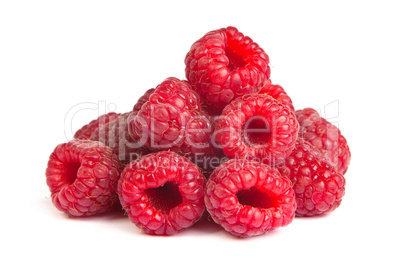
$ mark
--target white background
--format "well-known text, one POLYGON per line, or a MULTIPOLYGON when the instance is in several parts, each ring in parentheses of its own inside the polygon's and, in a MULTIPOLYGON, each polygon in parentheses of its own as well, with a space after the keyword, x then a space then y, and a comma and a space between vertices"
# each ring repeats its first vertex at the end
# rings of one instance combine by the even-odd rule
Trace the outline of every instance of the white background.
POLYGON ((325 267, 364 266, 401 267, 401 191, 402 187, 401 164, 401 117, 400 106, 402 47, 400 5, 395 1, 275 1, 145 1, 16 1, 0 2, 0 29, 1 149, 1 245, 0 262, 2 267, 19 267, 23 264, 38 267, 138 267, 149 264, 182 267, 325 267), (116 214, 87 218, 71 218, 56 210, 52 205, 44 174, 48 157, 56 145, 67 141, 73 132, 102 113, 113 110, 120 112, 129 111, 143 92, 171 76, 184 79, 184 58, 192 43, 209 31, 233 25, 256 42, 270 55, 273 82, 282 85, 291 97, 297 109, 309 106, 318 109, 332 122, 338 124, 352 151, 352 161, 347 175, 346 195, 341 206, 333 213, 324 217, 295 219, 291 225, 263 236, 247 239, 237 239, 213 224, 199 224, 172 237, 158 237, 145 235, 124 216, 116 214))

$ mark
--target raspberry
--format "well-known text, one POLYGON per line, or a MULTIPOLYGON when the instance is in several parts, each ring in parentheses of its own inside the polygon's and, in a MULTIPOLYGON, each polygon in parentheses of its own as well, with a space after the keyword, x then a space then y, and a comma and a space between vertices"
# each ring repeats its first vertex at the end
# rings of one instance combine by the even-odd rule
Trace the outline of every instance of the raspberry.
POLYGON ((109 210, 118 202, 117 193, 117 183, 119 176, 117 156, 115 156, 110 148, 101 143, 87 140, 73 140, 67 143, 59 144, 50 155, 46 171, 47 184, 50 190, 52 201, 56 208, 73 216, 88 216, 103 213, 109 210))
POLYGON ((145 155, 141 160, 132 162, 123 170, 118 185, 119 198, 131 221, 146 233, 158 235, 172 235, 176 233, 180 230, 189 227, 200 219, 205 209, 203 198, 204 194, 205 178, 198 167, 187 159, 173 152, 166 151, 145 155))
POLYGON ((168 78, 156 87, 155 91, 149 96, 149 100, 143 104, 137 114, 133 114, 129 119, 129 132, 133 139, 144 145, 153 151, 170 150, 180 153, 182 155, 193 155, 199 153, 209 153, 212 149, 210 137, 213 130, 212 125, 208 116, 201 108, 200 101, 198 94, 193 91, 187 82, 178 80, 177 78, 168 78))
POLYGON ((294 113, 295 109, 292 101, 291 99, 280 85, 276 85, 272 84, 270 80, 261 88, 259 94, 266 94, 271 96, 278 101, 284 105, 289 107, 294 113))
POLYGON ((335 168, 332 162, 323 154, 301 139, 298 139, 296 146, 290 156, 286 158, 283 166, 277 168, 283 175, 288 177, 293 182, 293 188, 295 192, 297 205, 296 216, 313 216, 333 211, 340 205, 343 196, 345 192, 345 179, 335 168))
POLYGON ((233 158, 245 158, 258 160, 270 165, 274 165, 281 161, 290 154, 294 147, 298 134, 299 126, 294 114, 289 108, 271 97, 272 96, 257 94, 248 94, 235 100, 223 110, 221 117, 218 120, 214 135, 226 155, 233 158))
POLYGON ((296 116, 300 126, 299 136, 303 139, 311 144, 315 148, 319 150, 323 153, 328 156, 331 161, 335 164, 337 171, 343 175, 346 173, 351 159, 351 153, 349 147, 345 138, 337 127, 321 117, 317 111, 311 108, 307 108, 296 111, 296 116))
POLYGON ((272 229, 288 225, 294 219, 296 206, 295 199, 295 195, 290 181, 279 173, 276 169, 272 168, 267 165, 242 159, 232 159, 223 164, 214 171, 207 183, 206 189, 205 200, 206 208, 215 222, 221 225, 227 231, 235 235, 244 237, 260 235, 272 229))
POLYGON ((75 132, 74 137, 76 139, 89 139, 94 132, 100 127, 103 126, 117 118, 120 114, 112 112, 108 113, 100 116, 96 119, 93 120, 86 125, 85 125, 81 128, 75 132))
POLYGON ((90 138, 90 140, 103 142, 107 146, 111 148, 118 157, 121 162, 126 163, 139 158, 142 155, 149 153, 149 150, 137 142, 132 139, 128 132, 128 122, 127 120, 132 112, 127 112, 119 116, 114 120, 103 126, 97 129, 90 138))
POLYGON ((195 42, 191 47, 185 58, 185 72, 188 80, 203 99, 207 111, 212 114, 219 114, 226 105, 230 103, 233 99, 248 93, 257 93, 269 78, 270 74, 269 58, 262 48, 249 37, 245 36, 234 27, 229 27, 209 32, 200 39, 195 42))

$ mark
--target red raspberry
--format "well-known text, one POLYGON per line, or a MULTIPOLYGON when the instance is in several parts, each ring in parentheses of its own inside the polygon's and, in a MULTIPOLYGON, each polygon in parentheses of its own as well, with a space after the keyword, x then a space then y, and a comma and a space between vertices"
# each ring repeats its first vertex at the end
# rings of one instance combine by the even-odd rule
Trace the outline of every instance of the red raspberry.
POLYGON ((171 150, 179 153, 182 155, 193 155, 199 153, 209 153, 212 149, 210 137, 213 130, 209 117, 201 109, 200 100, 198 94, 192 90, 188 83, 174 78, 168 78, 156 87, 155 91, 149 96, 149 100, 143 104, 137 114, 133 114, 129 119, 129 133, 135 140, 154 151, 171 150))
POLYGON ((189 227, 200 219, 205 209, 203 198, 204 194, 204 189, 206 181, 199 168, 193 163, 187 159, 173 152, 164 151, 144 156, 141 160, 132 162, 123 170, 118 185, 119 198, 131 221, 140 228, 149 234, 162 235, 172 235, 176 233, 180 230, 189 227))
POLYGON ((258 160, 270 165, 274 165, 283 160, 290 154, 294 147, 298 134, 299 126, 294 114, 289 108, 271 97, 272 96, 257 94, 248 94, 235 100, 223 110, 221 117, 218 120, 214 135, 218 143, 222 148, 227 156, 234 158, 245 158, 258 160))
POLYGON ((99 141, 103 143, 107 146, 111 148, 118 157, 120 162, 127 163, 137 159, 142 155, 149 153, 148 149, 132 139, 128 132, 128 122, 127 120, 131 113, 131 112, 122 114, 114 120, 103 126, 97 129, 90 138, 91 140, 95 141, 99 141))
POLYGON ((261 88, 259 94, 266 94, 271 96, 278 101, 284 105, 289 107, 294 113, 295 109, 292 101, 291 99, 280 85, 276 85, 272 84, 270 80, 261 88))
POLYGON ((117 193, 117 182, 119 177, 118 164, 118 160, 110 148, 101 143, 87 140, 72 140, 72 141, 58 145, 50 155, 46 171, 47 184, 50 190, 53 203, 60 211, 66 212, 73 216, 86 216, 103 213, 109 210, 118 202, 117 193))
POLYGON ((94 132, 100 127, 103 126, 117 118, 120 114, 112 112, 108 113, 100 116, 96 119, 93 120, 86 125, 84 125, 81 129, 77 130, 73 137, 76 139, 89 139, 94 132))
POLYGON ((296 144, 296 146, 290 156, 286 158, 283 166, 277 168, 283 175, 288 177, 293 182, 293 188, 295 192, 297 205, 296 216, 313 216, 333 211, 339 206, 344 195, 345 191, 345 180, 341 173, 337 172, 332 162, 324 155, 319 151, 315 149, 308 143, 299 138, 296 144))
POLYGON ((233 27, 229 27, 209 32, 193 44, 185 59, 186 70, 185 70, 187 79, 201 96, 207 107, 207 111, 212 114, 219 114, 226 105, 230 103, 233 99, 248 93, 257 93, 269 78, 270 74, 269 58, 262 48, 249 37, 245 36, 233 27))
POLYGON ((206 207, 215 222, 221 225, 227 231, 238 236, 253 236, 260 235, 272 229, 287 225, 292 222, 295 215, 296 204, 295 201, 295 195, 290 181, 279 173, 276 169, 272 168, 267 165, 242 159, 232 159, 223 164, 214 171, 207 183, 206 189, 205 200, 206 207))
POLYGON ((317 111, 311 108, 306 108, 295 112, 300 125, 299 137, 310 143, 315 148, 319 150, 323 153, 328 156, 331 161, 335 164, 338 172, 344 175, 346 172, 350 163, 351 157, 351 153, 349 147, 345 138, 337 127, 321 117, 317 111))

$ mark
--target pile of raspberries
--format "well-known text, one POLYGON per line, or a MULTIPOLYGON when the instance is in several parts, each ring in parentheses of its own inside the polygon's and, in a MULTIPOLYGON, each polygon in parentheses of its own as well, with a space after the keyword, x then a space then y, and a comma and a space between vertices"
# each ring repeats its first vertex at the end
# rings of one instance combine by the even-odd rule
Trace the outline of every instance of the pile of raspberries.
POLYGON ((269 57, 259 45, 232 26, 208 32, 193 44, 185 57, 185 81, 170 77, 145 92, 138 100, 131 111, 120 114, 112 112, 103 115, 84 126, 75 133, 73 140, 58 145, 50 155, 46 171, 47 184, 50 190, 52 202, 56 208, 73 216, 90 216, 122 208, 133 223, 146 233, 157 235, 172 235, 183 229, 188 228, 205 216, 221 226, 231 234, 242 237, 261 235, 273 229, 290 224, 295 217, 315 216, 335 210, 340 204, 345 192, 345 176, 351 156, 346 140, 338 128, 320 116, 316 110, 309 108, 295 110, 291 99, 280 85, 273 84, 270 79, 269 57))

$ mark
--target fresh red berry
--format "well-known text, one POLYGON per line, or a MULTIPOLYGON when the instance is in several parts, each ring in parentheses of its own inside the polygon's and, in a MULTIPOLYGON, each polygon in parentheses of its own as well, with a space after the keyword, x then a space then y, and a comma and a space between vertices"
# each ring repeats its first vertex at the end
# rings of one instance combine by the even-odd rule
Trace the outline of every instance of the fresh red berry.
POLYGON ((89 139, 91 136, 99 127, 103 126, 117 118, 120 114, 112 112, 108 113, 100 116, 96 119, 93 120, 86 125, 85 125, 81 128, 75 132, 74 137, 76 139, 89 139))
POLYGON ((123 170, 118 185, 119 198, 131 221, 145 232, 149 234, 162 235, 172 235, 176 233, 180 230, 189 227, 200 219, 205 209, 203 197, 204 197, 205 178, 198 167, 186 158, 172 152, 165 151, 146 155, 141 160, 132 162, 123 170))
POLYGON ((306 108, 295 112, 300 125, 299 137, 310 143, 315 148, 319 150, 330 158, 331 161, 335 164, 337 171, 344 175, 346 172, 350 163, 351 157, 351 153, 349 147, 345 138, 337 127, 321 117, 317 111, 311 108, 306 108))
POLYGON ((99 141, 103 143, 107 146, 111 148, 118 157, 120 162, 124 163, 128 163, 132 161, 137 159, 143 155, 149 153, 149 150, 144 146, 136 141, 134 141, 128 132, 128 119, 131 113, 132 112, 128 112, 120 115, 114 120, 103 126, 102 126, 95 131, 90 138, 91 140, 95 141, 99 141))
POLYGON ((133 114, 129 119, 129 133, 138 143, 142 143, 148 148, 153 151, 172 150, 182 155, 207 154, 212 150, 211 137, 213 130, 209 117, 201 108, 200 100, 198 94, 192 90, 190 85, 186 81, 181 81, 176 78, 168 78, 158 85, 153 93, 149 96, 149 100, 143 104, 137 114, 133 114))
POLYGON ((214 134, 217 142, 222 148, 227 156, 234 158, 245 158, 258 160, 270 165, 275 165, 287 157, 293 149, 298 135, 299 126, 294 114, 288 107, 280 103, 270 96, 258 94, 249 94, 234 100, 230 105, 226 106, 217 122, 214 134))
POLYGON ((212 114, 219 114, 226 105, 230 103, 233 99, 248 93, 257 93, 269 78, 270 74, 269 58, 262 48, 249 37, 245 36, 234 27, 229 27, 209 32, 193 44, 186 56, 185 61, 186 68, 185 69, 187 79, 202 98, 207 111, 212 114))
POLYGON ((294 113, 295 109, 292 100, 282 87, 279 85, 272 84, 270 80, 261 88, 259 94, 266 94, 271 96, 275 99, 277 100, 284 105, 289 107, 294 113))
POLYGON ((214 171, 207 183, 206 189, 205 200, 206 207, 212 218, 215 222, 221 225, 227 231, 237 236, 253 236, 260 235, 272 229, 285 226, 292 222, 295 215, 296 204, 294 192, 292 188, 292 183, 275 169, 267 165, 251 161, 236 159, 232 159, 223 164, 214 171))
POLYGON ((56 208, 73 216, 86 216, 103 213, 109 210, 118 202, 117 193, 117 182, 119 177, 118 160, 110 148, 101 143, 88 140, 72 140, 72 141, 58 145, 50 155, 46 171, 47 184, 50 190, 53 203, 56 208))
POLYGON ((296 146, 291 155, 287 157, 283 165, 278 167, 278 170, 292 181, 294 190, 296 195, 297 208, 296 212, 296 216, 313 216, 333 211, 339 206, 344 195, 345 191, 345 180, 342 174, 338 172, 332 162, 323 154, 301 139, 298 139, 296 146))

